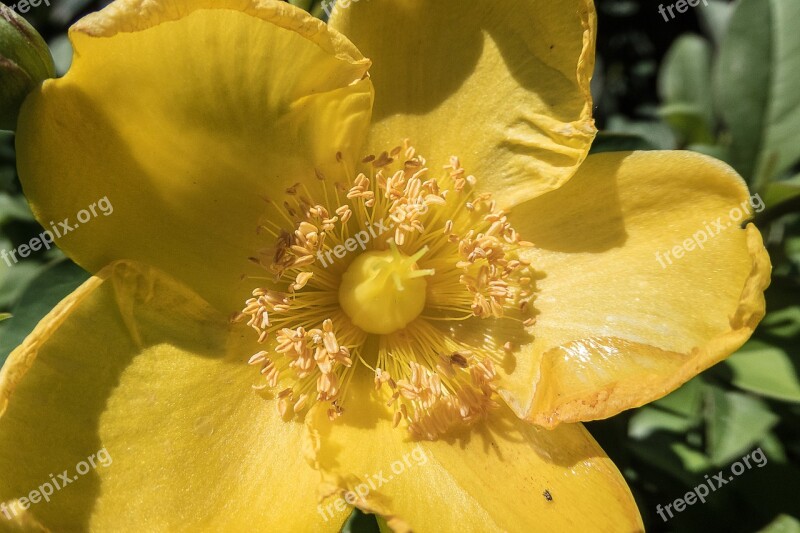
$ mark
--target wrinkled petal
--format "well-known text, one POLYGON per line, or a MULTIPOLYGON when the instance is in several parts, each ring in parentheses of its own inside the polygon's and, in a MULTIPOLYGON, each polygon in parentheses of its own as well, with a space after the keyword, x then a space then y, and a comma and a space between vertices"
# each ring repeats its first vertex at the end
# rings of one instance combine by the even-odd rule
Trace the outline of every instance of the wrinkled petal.
POLYGON ((438 441, 412 441, 404 427, 393 428, 391 417, 383 402, 370 391, 370 379, 356 378, 346 402, 343 416, 331 423, 321 408, 310 413, 308 425, 317 443, 315 459, 331 490, 365 510, 383 515, 396 531, 530 532, 547 531, 643 531, 641 519, 628 487, 615 466, 581 425, 565 425, 550 431, 521 422, 506 407, 493 413, 489 420, 438 441))
POLYGON ((740 226, 760 204, 756 197, 751 202, 744 181, 728 166, 711 158, 687 152, 639 152, 591 155, 576 176, 564 188, 517 207, 511 217, 522 236, 536 245, 528 257, 543 277, 537 281, 536 318, 532 341, 518 350, 504 382, 504 397, 521 417, 543 425, 605 418, 659 398, 733 352, 747 340, 765 312, 764 290, 769 282, 771 266, 758 229, 751 224, 740 226))
POLYGON ((47 82, 27 100, 20 119, 17 142, 19 171, 25 192, 40 223, 63 234, 57 244, 82 266, 94 272, 116 259, 131 259, 150 264, 187 283, 206 299, 229 312, 238 308, 250 284, 240 282, 243 275, 263 275, 248 259, 265 246, 256 229, 275 209, 264 200, 298 181, 316 183, 316 168, 335 178, 359 153, 370 121, 372 88, 365 74, 370 63, 345 38, 294 6, 272 1, 123 0, 78 22, 69 32, 75 48, 74 63, 65 77, 47 82), (109 214, 96 204, 105 197, 114 210, 109 214), (58 223, 69 217, 70 233, 58 223), (83 208, 85 223, 77 221, 83 208))
POLYGON ((460 156, 466 169, 479 178, 479 185, 495 193, 501 206, 513 205, 558 187, 572 176, 586 156, 595 133, 591 112, 590 79, 593 71, 596 18, 593 3, 588 0, 535 0, 421 1, 360 0, 335 10, 330 25, 346 34, 374 63, 371 73, 376 88, 375 121, 368 145, 375 151, 384 150, 408 136, 432 165, 445 165, 450 155, 460 156))
POLYGON ((303 424, 282 422, 273 403, 260 398, 251 388, 259 373, 247 365, 247 344, 230 331, 230 323, 191 292, 150 269, 120 262, 102 271, 57 306, 10 357, 0 375, 0 503, 26 496, 64 471, 74 477, 80 462, 95 454, 96 467, 50 495, 50 502, 35 502, 24 516, 55 531, 103 531, 276 530, 337 531, 345 517, 340 511, 326 523, 317 511, 315 487, 319 477, 297 451, 305 445, 303 424))

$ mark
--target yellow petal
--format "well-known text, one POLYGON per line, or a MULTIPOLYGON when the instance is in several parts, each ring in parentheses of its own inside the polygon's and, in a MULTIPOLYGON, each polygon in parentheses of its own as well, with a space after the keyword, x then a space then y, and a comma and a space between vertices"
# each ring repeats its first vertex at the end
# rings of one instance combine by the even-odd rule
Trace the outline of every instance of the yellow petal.
POLYGON ((316 180, 315 168, 334 178, 359 155, 370 119, 372 94, 370 79, 363 79, 370 63, 345 38, 294 6, 274 1, 122 0, 74 25, 70 33, 76 53, 72 68, 63 79, 49 81, 26 101, 20 120, 17 142, 20 175, 27 196, 44 227, 67 231, 58 223, 68 217, 68 226, 79 226, 56 241, 81 266, 94 272, 115 259, 132 259, 153 265, 186 283, 214 304, 229 311, 237 309, 252 283, 239 283, 243 274, 264 275, 247 260, 266 245, 256 229, 273 209, 264 199, 297 181, 316 180), (106 197, 114 212, 95 204, 106 197), (343 162, 337 162, 336 152, 342 152, 343 162))
POLYGON ((588 152, 595 130, 591 116, 590 78, 593 70, 596 15, 590 0, 499 0, 468 2, 454 0, 435 2, 421 1, 355 0, 346 7, 341 1, 332 16, 331 25, 349 37, 374 63, 371 73, 376 89, 374 122, 369 145, 374 150, 383 150, 407 136, 433 165, 445 165, 450 155, 460 156, 466 169, 479 178, 479 184, 494 193, 503 207, 521 202, 558 187, 572 176, 588 152))
POLYGON ((308 425, 318 445, 316 460, 332 490, 364 510, 383 515, 395 531, 531 532, 544 531, 642 531, 641 519, 628 487, 615 466, 581 425, 564 425, 551 432, 519 421, 506 407, 494 412, 489 420, 442 440, 413 442, 403 427, 395 428, 383 402, 375 398, 365 372, 352 383, 343 416, 331 423, 321 408, 310 412, 308 425))
POLYGON ((37 501, 26 513, 53 531, 164 531, 325 530, 336 531, 346 517, 340 512, 326 522, 318 512, 315 489, 319 476, 298 453, 303 445, 304 425, 280 421, 273 403, 262 399, 250 389, 259 373, 246 364, 248 347, 231 331, 228 321, 185 288, 147 268, 120 262, 103 270, 55 308, 11 356, 0 374, 0 503, 26 497, 56 476, 63 472, 76 479, 49 496, 51 502, 37 501), (92 455, 96 468, 81 466, 92 455))
POLYGON ((520 206, 511 215, 517 230, 537 247, 528 257, 544 277, 537 282, 535 340, 515 355, 516 369, 504 380, 504 395, 519 416, 543 425, 605 418, 661 397, 734 351, 747 340, 765 312, 763 292, 769 282, 770 262, 758 230, 750 223, 742 230, 741 223, 764 206, 756 196, 751 200, 742 180, 727 164, 690 152, 637 152, 591 155, 576 176, 561 189, 520 206))

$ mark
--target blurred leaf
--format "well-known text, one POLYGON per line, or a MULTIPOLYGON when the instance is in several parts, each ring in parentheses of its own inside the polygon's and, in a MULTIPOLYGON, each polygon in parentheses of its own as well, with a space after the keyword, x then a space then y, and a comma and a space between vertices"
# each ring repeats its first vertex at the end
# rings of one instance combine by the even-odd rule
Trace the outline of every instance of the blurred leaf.
POLYGON ((711 36, 716 44, 720 44, 728 27, 733 10, 734 4, 728 2, 724 0, 709 0, 709 4, 703 9, 698 9, 701 24, 709 35, 711 36))
POLYGON ((763 529, 762 529, 757 533, 800 533, 800 521, 789 515, 781 514, 763 529))
POLYGON ((13 141, 14 137, 14 133, 9 131, 0 130, 0 160, 4 160, 13 161, 14 159, 13 141))
POLYGON ((62 76, 66 73, 70 66, 72 61, 73 49, 71 43, 66 35, 59 35, 53 39, 48 43, 53 57, 56 69, 56 73, 60 76, 62 76))
POLYGON ((800 402, 800 380, 797 373, 800 361, 793 361, 793 357, 779 347, 757 339, 751 339, 741 349, 726 360, 725 364, 731 368, 734 374, 732 382, 738 387, 770 398, 793 402, 800 402))
POLYGON ((640 136, 633 134, 607 132, 603 131, 598 133, 591 147, 590 153, 595 154, 607 152, 645 150, 656 150, 654 146, 640 136))
POLYGON ((634 135, 640 137, 655 148, 661 150, 668 150, 675 149, 677 145, 675 137, 672 131, 668 125, 660 121, 653 120, 641 121, 632 121, 620 115, 615 115, 609 119, 608 123, 607 132, 613 133, 634 135))
POLYGON ((644 440, 629 440, 627 447, 641 460, 648 465, 668 474, 673 478, 688 486, 692 486, 695 482, 695 474, 688 470, 685 465, 690 464, 696 467, 703 465, 707 466, 710 462, 699 452, 693 451, 684 444, 677 440, 675 435, 663 433, 657 433, 644 440))
POLYGON ((14 305, 29 284, 44 267, 41 263, 33 261, 24 261, 9 267, 2 261, 0 261, 0 308, 7 309, 14 305))
POLYGON ((783 203, 800 196, 800 175, 787 180, 775 181, 770 182, 764 195, 764 201, 769 208, 773 208, 783 203))
POLYGON ((0 322, 1 322, 12 317, 13 316, 9 313, 0 313, 0 322))
POLYGON ((759 399, 741 393, 727 392, 719 388, 708 386, 706 397, 707 439, 707 453, 714 465, 722 466, 738 458, 760 440, 778 422, 779 417, 772 412, 766 403, 759 399))
POLYGON ((732 155, 734 167, 748 179, 759 179, 759 184, 784 171, 800 158, 800 53, 800 34, 794 24, 800 17, 800 3, 795 0, 741 0, 734 11, 728 31, 722 43, 716 74, 715 86, 719 109, 731 131, 732 139, 732 155))
POLYGON ((800 268, 800 236, 791 236, 785 239, 785 252, 788 257, 800 268))
POLYGON ((780 439, 772 432, 765 436, 758 444, 764 453, 769 457, 771 461, 779 463, 786 463, 787 458, 785 449, 780 439))
POLYGON ((341 531, 343 533, 380 533, 380 531, 374 515, 364 513, 358 509, 354 509, 347 521, 345 523, 341 531))
POLYGON ((684 144, 689 144, 710 145, 714 143, 714 138, 711 132, 709 119, 702 113, 698 111, 695 107, 681 104, 675 104, 662 107, 660 111, 660 115, 663 119, 675 132, 684 144))
POLYGON ((639 409, 634 413, 629 422, 628 436, 637 440, 641 440, 658 431, 665 431, 675 433, 684 433, 698 422, 690 417, 672 413, 661 409, 646 406, 639 409))
POLYGON ((4 193, 0 193, 0 226, 10 220, 33 221, 34 217, 25 199, 21 196, 14 196, 4 193))
POLYGON ((730 158, 730 154, 728 148, 722 145, 702 144, 689 144, 686 149, 713 157, 722 161, 729 162, 730 158))
POLYGON ((616 17, 624 17, 632 15, 639 11, 641 7, 635 0, 616 0, 612 2, 603 2, 599 3, 599 8, 610 15, 616 17))
POLYGON ((0 168, 0 191, 10 191, 14 182, 16 175, 14 168, 10 165, 7 167, 0 168))
POLYGON ((707 471, 711 466, 709 459, 705 454, 686 445, 680 442, 675 442, 672 447, 673 452, 678 456, 682 463, 685 470, 693 473, 707 471))
MULTIPOLYGON (((784 306, 780 305, 780 301, 776 302, 770 299, 770 307, 771 311, 767 314, 760 325, 761 329, 770 334, 778 337, 787 338, 791 338, 800 335, 800 300, 796 300, 788 305, 784 306)), ((790 296, 797 297, 797 291, 793 291, 790 296)), ((769 293, 774 295, 774 292, 769 293)))
POLYGON ((710 44, 703 38, 692 35, 684 35, 677 39, 668 52, 661 67, 658 79, 659 93, 664 104, 658 112, 687 143, 712 144, 714 140, 712 135, 713 121, 711 69, 712 50, 710 44))
POLYGON ((697 417, 701 412, 703 398, 704 384, 701 377, 697 376, 680 387, 668 395, 654 402, 655 405, 682 415, 685 417, 697 417))
MULTIPOLYGON (((54 264, 43 270, 31 282, 12 310, 13 318, 0 323, 0 363, 2 363, 11 351, 18 346, 48 312, 58 303, 89 278, 89 274, 70 261, 65 260, 54 264)), ((22 267, 23 262, 14 269, 22 267)))

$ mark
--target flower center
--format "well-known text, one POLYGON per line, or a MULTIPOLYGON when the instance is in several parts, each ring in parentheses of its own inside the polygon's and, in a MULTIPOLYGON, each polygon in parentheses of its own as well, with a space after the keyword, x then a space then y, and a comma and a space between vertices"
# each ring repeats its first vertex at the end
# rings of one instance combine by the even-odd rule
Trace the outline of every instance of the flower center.
POLYGON ((369 333, 378 334, 389 334, 402 329, 419 316, 425 307, 427 286, 426 277, 436 273, 432 269, 420 270, 415 263, 427 252, 426 247, 410 257, 402 254, 393 242, 390 250, 362 253, 348 268, 343 275, 339 290, 339 300, 342 308, 356 326, 369 333))
POLYGON ((433 168, 407 141, 389 151, 365 157, 354 170, 337 154, 345 181, 333 181, 317 169, 315 182, 301 181, 266 201, 272 205, 258 229, 272 238, 253 260, 269 271, 264 284, 253 291, 240 316, 255 330, 261 349, 250 358, 250 364, 260 366, 263 378, 253 387, 275 401, 281 416, 303 415, 305 410, 318 403, 332 420, 346 415, 347 391, 359 366, 374 373, 373 399, 392 408, 395 427, 402 422, 416 438, 434 439, 452 429, 484 418, 497 406, 498 368, 514 367, 514 351, 531 341, 536 275, 524 251, 533 244, 522 240, 489 193, 476 188, 477 178, 467 173, 456 156, 433 168))

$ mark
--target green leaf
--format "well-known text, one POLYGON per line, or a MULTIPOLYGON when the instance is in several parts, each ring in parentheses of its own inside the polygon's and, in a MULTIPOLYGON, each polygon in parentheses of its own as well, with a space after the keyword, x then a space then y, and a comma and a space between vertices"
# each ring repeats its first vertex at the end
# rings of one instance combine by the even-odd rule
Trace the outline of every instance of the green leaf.
POLYGON ((800 196, 800 175, 787 180, 777 181, 770 182, 764 195, 764 203, 771 209, 777 207, 783 203, 794 199, 800 196))
POLYGON ((700 414, 702 405, 703 398, 704 384, 702 378, 698 376, 689 381, 668 395, 654 402, 655 405, 687 417, 696 417, 700 414))
POLYGON ((764 401, 742 393, 728 392, 716 387, 708 386, 706 396, 707 442, 707 454, 715 465, 722 466, 740 457, 764 437, 773 426, 779 421, 779 417, 772 412, 764 401))
POLYGON ((25 199, 21 196, 14 196, 4 193, 0 193, 0 226, 10 220, 33 221, 34 217, 25 199))
POLYGON ((768 300, 770 303, 770 311, 765 317, 760 325, 761 330, 771 335, 787 339, 791 339, 800 335, 800 303, 799 291, 795 286, 787 283, 781 283, 779 280, 780 286, 787 292, 781 296, 788 297, 789 301, 774 296, 776 293, 777 287, 768 292, 768 300))
POLYGON ((705 145, 710 145, 714 143, 714 138, 711 132, 710 119, 702 112, 695 107, 684 104, 675 104, 664 106, 660 109, 659 114, 668 125, 672 128, 676 135, 684 144, 705 145))
POLYGON ((654 435, 643 441, 630 440, 625 444, 638 458, 648 465, 666 473, 690 487, 696 482, 694 472, 707 470, 711 464, 702 452, 696 450, 677 440, 675 436, 663 433, 654 435))
POLYGON ((792 516, 786 514, 782 514, 777 517, 769 524, 764 528, 757 533, 800 533, 800 521, 792 516))
POLYGON ((733 373, 732 383, 740 388, 771 398, 786 401, 800 403, 800 379, 797 374, 800 367, 800 356, 793 357, 782 348, 757 339, 751 339, 741 349, 726 360, 725 364, 730 367, 733 373))
POLYGON ((671 446, 671 450, 677 455, 681 462, 684 469, 690 472, 702 472, 708 470, 711 466, 708 457, 700 451, 696 450, 685 444, 680 442, 676 442, 671 446))
POLYGON ((698 9, 701 24, 704 28, 711 36, 715 43, 719 44, 722 40, 727 30, 733 10, 734 5, 724 0, 709 0, 708 5, 703 9, 698 9))
POLYGON ((0 260, 0 308, 9 308, 13 306, 20 297, 26 288, 40 271, 44 268, 44 264, 34 261, 27 261, 21 262, 10 267, 4 262, 0 260))
POLYGON ((722 161, 729 162, 730 160, 730 154, 727 146, 722 145, 702 144, 689 144, 686 149, 716 158, 722 161))
POLYGON ((658 431, 664 431, 672 433, 683 433, 696 425, 697 421, 689 417, 673 413, 660 409, 648 406, 646 406, 637 410, 632 416, 629 422, 628 435, 632 438, 639 440, 645 439, 652 434, 658 431))
POLYGON ((734 167, 747 178, 756 180, 757 188, 774 176, 782 173, 800 158, 800 53, 800 36, 795 23, 800 17, 800 3, 795 0, 741 0, 734 11, 728 31, 722 43, 716 73, 715 87, 719 109, 732 134, 732 154, 734 167))
POLYGON ((677 145, 674 133, 668 125, 660 121, 654 120, 630 120, 621 115, 615 115, 609 118, 607 126, 607 131, 611 133, 634 135, 642 138, 649 144, 660 150, 668 150, 675 149, 677 145))
POLYGON ((65 260, 54 264, 42 271, 32 281, 12 310, 13 318, 0 323, 0 363, 4 362, 9 353, 21 343, 47 313, 58 303, 89 278, 89 274, 73 263, 65 260))
POLYGON ((707 40, 693 35, 684 35, 677 39, 666 55, 658 77, 659 91, 663 104, 659 113, 686 143, 713 144, 713 120, 711 68, 712 49, 707 40))
POLYGON ((12 317, 13 316, 9 313, 0 313, 0 322, 1 322, 8 319, 12 317))
POLYGON ((60 35, 55 37, 48 43, 54 60, 57 75, 62 76, 66 73, 71 65, 73 57, 73 49, 71 43, 66 35, 60 35))
POLYGON ((657 148, 640 136, 635 134, 608 132, 603 131, 598 133, 591 147, 590 153, 595 154, 607 152, 647 150, 654 150, 657 148))
POLYGON ((784 446, 780 439, 776 436, 774 432, 770 432, 758 443, 758 447, 769 457, 770 462, 780 463, 782 464, 786 463, 787 459, 786 451, 784 446))

